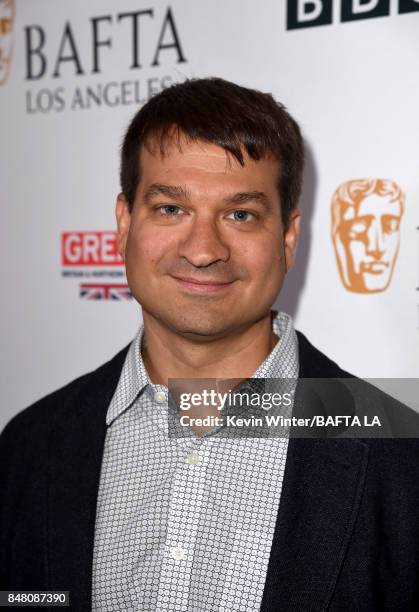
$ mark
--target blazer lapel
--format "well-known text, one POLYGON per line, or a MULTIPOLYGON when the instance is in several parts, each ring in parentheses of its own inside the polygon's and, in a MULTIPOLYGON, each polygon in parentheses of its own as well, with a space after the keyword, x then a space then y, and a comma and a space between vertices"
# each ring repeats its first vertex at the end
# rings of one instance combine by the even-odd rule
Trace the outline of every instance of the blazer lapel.
MULTIPOLYGON (((324 438, 290 438, 283 485, 261 610, 265 611, 298 612, 305 610, 316 612, 325 611, 329 605, 355 522, 363 491, 368 459, 368 446, 360 440, 324 438)), ((350 376, 311 345, 303 335, 297 332, 300 358, 300 378, 344 378, 350 376)), ((333 401, 322 400, 315 410, 322 410, 326 414, 332 414, 337 410, 333 401)), ((351 412, 350 401, 344 401, 345 412, 351 412)))
POLYGON ((294 611, 309 610, 313 612, 327 610, 351 534, 362 494, 367 462, 368 446, 360 441, 344 439, 290 439, 282 492, 263 599, 262 610, 294 611))
POLYGON ((91 610, 92 564, 96 506, 103 450, 106 432, 106 412, 118 381, 128 346, 109 362, 88 377, 88 381, 73 398, 69 399, 65 418, 60 417, 52 431, 49 447, 48 544, 48 554, 49 582, 53 590, 70 590, 70 605, 73 610, 91 610))

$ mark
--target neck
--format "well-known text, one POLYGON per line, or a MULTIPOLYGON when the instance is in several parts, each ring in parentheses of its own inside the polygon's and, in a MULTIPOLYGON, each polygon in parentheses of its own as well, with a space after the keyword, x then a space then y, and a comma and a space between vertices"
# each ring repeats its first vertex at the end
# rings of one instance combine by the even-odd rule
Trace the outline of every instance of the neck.
POLYGON ((170 378, 176 379, 201 378, 245 379, 250 377, 269 354, 278 341, 278 337, 273 333, 270 313, 265 317, 242 330, 211 341, 199 342, 183 336, 166 327, 147 313, 143 311, 144 329, 146 345, 143 351, 143 359, 152 383, 167 385, 170 378))

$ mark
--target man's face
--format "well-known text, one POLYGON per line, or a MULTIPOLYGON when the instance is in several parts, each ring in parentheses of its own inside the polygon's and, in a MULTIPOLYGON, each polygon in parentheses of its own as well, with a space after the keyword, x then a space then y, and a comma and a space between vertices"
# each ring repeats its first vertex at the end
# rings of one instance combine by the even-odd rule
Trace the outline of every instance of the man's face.
POLYGON ((347 288, 357 292, 379 292, 387 288, 391 278, 399 246, 400 235, 399 230, 402 211, 399 202, 391 202, 389 196, 381 196, 374 194, 362 199, 357 212, 354 208, 348 209, 338 231, 338 236, 344 248, 345 260, 340 262, 343 269, 347 288))
POLYGON ((141 152, 141 177, 131 215, 123 196, 119 196, 116 209, 118 223, 120 252, 126 263, 128 282, 133 294, 142 307, 144 319, 151 317, 177 333, 188 337, 211 340, 242 329, 267 315, 282 285, 286 269, 292 266, 298 233, 299 213, 294 210, 288 231, 284 233, 277 187, 278 162, 272 159, 253 161, 246 154, 244 167, 218 146, 201 142, 188 142, 182 137, 179 148, 175 143, 168 144, 163 158, 155 147, 151 153, 144 147, 141 152))

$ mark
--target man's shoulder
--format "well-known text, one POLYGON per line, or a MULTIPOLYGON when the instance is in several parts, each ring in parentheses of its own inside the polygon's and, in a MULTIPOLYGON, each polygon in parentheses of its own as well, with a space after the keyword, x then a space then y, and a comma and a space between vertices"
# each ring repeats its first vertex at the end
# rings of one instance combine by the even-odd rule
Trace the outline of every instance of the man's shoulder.
POLYGON ((302 332, 296 330, 298 342, 300 367, 300 378, 354 378, 354 375, 344 370, 335 362, 313 345, 302 332))
POLYGON ((21 411, 10 420, 1 434, 2 438, 30 430, 34 433, 50 428, 53 422, 62 419, 70 418, 88 405, 94 407, 96 398, 100 395, 103 403, 103 399, 111 398, 117 384, 129 346, 127 345, 108 361, 94 370, 76 378, 62 387, 46 395, 21 411))
MULTIPOLYGON (((367 422, 376 416, 381 420, 383 439, 403 439, 412 438, 412 447, 417 454, 419 446, 419 414, 365 379, 360 378, 344 370, 336 363, 309 342, 302 332, 297 332, 300 360, 300 379, 325 379, 316 384, 316 393, 323 393, 323 404, 326 408, 326 413, 334 416, 341 413, 343 408, 345 414, 360 414, 367 422)), ((409 445, 405 444, 406 450, 409 445)))

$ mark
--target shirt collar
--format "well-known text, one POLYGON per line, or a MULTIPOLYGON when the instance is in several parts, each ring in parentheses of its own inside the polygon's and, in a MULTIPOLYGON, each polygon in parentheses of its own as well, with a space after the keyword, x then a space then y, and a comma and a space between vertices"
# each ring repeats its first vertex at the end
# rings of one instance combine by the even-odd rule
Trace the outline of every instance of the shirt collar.
POLYGON ((272 329, 276 336, 280 339, 271 352, 257 369, 251 378, 298 378, 299 365, 298 342, 292 319, 288 314, 281 312, 273 312, 272 323, 272 329))
POLYGON ((141 349, 144 332, 144 327, 141 325, 128 350, 118 383, 107 412, 106 422, 108 426, 123 412, 134 403, 138 396, 151 382, 141 355, 141 349))
MULTIPOLYGON (((108 426, 121 414, 133 404, 137 398, 148 385, 152 385, 141 355, 141 349, 145 328, 141 325, 129 348, 116 389, 107 411, 106 422, 108 426)), ((275 347, 255 372, 251 378, 297 378, 299 369, 298 342, 292 319, 288 314, 281 312, 273 312, 272 323, 273 332, 280 338, 275 347)), ((165 389, 162 385, 153 385, 153 389, 159 387, 165 389)))

